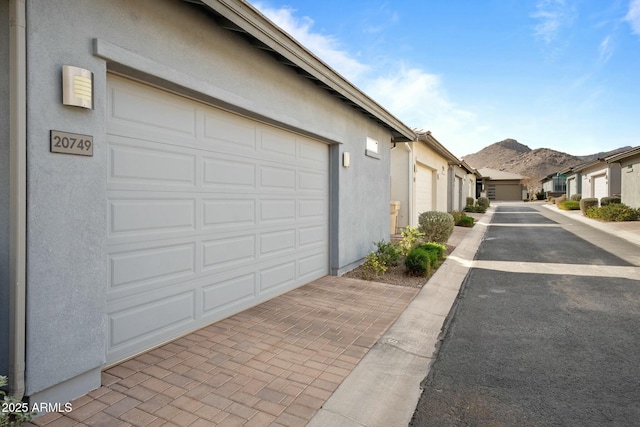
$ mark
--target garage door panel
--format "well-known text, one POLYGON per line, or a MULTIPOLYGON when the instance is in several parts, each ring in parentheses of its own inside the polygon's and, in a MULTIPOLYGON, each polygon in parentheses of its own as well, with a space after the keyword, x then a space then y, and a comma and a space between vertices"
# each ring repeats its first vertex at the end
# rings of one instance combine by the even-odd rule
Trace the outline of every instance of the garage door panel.
POLYGON ((260 166, 260 189, 282 191, 280 190, 288 191, 295 190, 296 186, 296 170, 281 167, 265 166, 260 166))
POLYGON ((113 289, 138 285, 160 278, 166 281, 195 274, 195 262, 196 250, 194 243, 169 246, 155 247, 109 254, 109 286, 113 289))
POLYGON ((226 153, 237 153, 256 152, 257 144, 256 128, 252 124, 248 124, 246 120, 235 115, 221 111, 215 110, 209 110, 204 115, 204 131, 202 143, 211 148, 226 153))
POLYGON ((196 201, 192 199, 177 200, 167 199, 110 199, 109 204, 109 236, 121 234, 146 234, 163 230, 195 230, 195 212, 196 201))
POLYGON ((234 304, 242 303, 244 301, 249 301, 255 297, 256 279, 255 273, 252 273, 216 283, 207 286, 202 289, 202 310, 204 316, 213 314, 234 304))
POLYGON ((203 256, 202 259, 202 268, 204 271, 226 267, 241 263, 249 263, 255 261, 256 257, 255 252, 256 241, 255 240, 255 235, 248 235, 244 236, 235 236, 230 238, 204 241, 202 245, 203 256))
POLYGON ((114 348, 143 337, 159 333, 176 328, 183 324, 193 321, 196 317, 195 308, 195 291, 189 291, 174 295, 142 303, 131 308, 114 313, 110 317, 110 332, 109 336, 110 347, 114 348))
POLYGON ((259 218, 261 223, 274 223, 295 220, 296 212, 296 201, 292 199, 269 199, 259 201, 260 207, 260 214, 259 218))
POLYGON ((298 263, 299 277, 303 279, 306 277, 317 276, 318 274, 322 274, 328 261, 325 254, 319 253, 321 254, 316 254, 306 257, 300 259, 298 263))
POLYGON ((273 129, 263 129, 260 133, 260 148, 263 152, 261 157, 273 160, 278 160, 289 163, 296 158, 296 139, 294 135, 290 133, 273 129))
POLYGON ((144 108, 156 102, 161 104, 149 109, 164 115, 174 102, 182 115, 180 126, 169 121, 170 132, 156 118, 122 109, 107 122, 111 174, 107 178, 108 212, 107 249, 110 268, 107 293, 107 362, 112 363, 256 304, 328 273, 328 182, 329 150, 326 144, 117 77, 109 76, 108 86, 114 88, 110 93, 133 93, 128 99, 135 104, 137 98, 144 108), (191 115, 183 113, 195 108, 195 133, 189 137, 191 115), (176 308, 165 316, 167 301, 176 302, 176 308), (136 331, 126 331, 126 323, 136 322, 136 331))
POLYGON ((207 200, 203 200, 203 228, 206 229, 229 227, 243 228, 256 225, 256 204, 255 200, 249 199, 230 199, 207 200))
POLYGON ((304 138, 298 135, 297 139, 299 148, 299 164, 317 169, 321 171, 327 171, 327 157, 326 153, 327 147, 317 141, 304 138))
POLYGON ((256 186, 256 165, 252 163, 239 161, 233 161, 226 159, 203 159, 203 186, 215 188, 219 187, 227 190, 232 189, 246 189, 255 190, 256 186))
POLYGON ((298 171, 298 185, 299 189, 303 191, 316 192, 324 193, 326 189, 327 185, 328 177, 325 173, 318 172, 298 171))
POLYGON ((153 91, 143 91, 131 90, 121 87, 112 87, 111 109, 111 123, 126 123, 147 132, 160 133, 170 132, 185 136, 196 137, 196 109, 193 104, 177 96, 164 93, 160 93, 156 96, 153 91))
POLYGON ((321 245, 326 241, 325 237, 327 233, 327 228, 323 226, 310 226, 298 229, 298 236, 299 248, 303 249, 310 246, 317 245, 321 245))
POLYGON ((113 182, 140 184, 169 185, 176 185, 194 186, 196 181, 196 156, 170 151, 138 146, 119 145, 115 142, 118 138, 113 138, 109 152, 109 180, 113 182))
POLYGON ((267 268, 260 271, 260 291, 263 292, 269 290, 273 290, 276 288, 288 286, 294 283, 296 276, 296 261, 291 261, 267 268))
POLYGON ((325 217, 326 217, 328 208, 327 204, 325 199, 309 199, 305 200, 298 200, 299 208, 299 216, 301 220, 311 220, 316 219, 320 220, 325 217))
POLYGON ((277 255, 277 253, 294 251, 296 247, 296 235, 295 230, 286 230, 269 233, 263 233, 260 235, 259 254, 260 258, 266 255, 277 255))

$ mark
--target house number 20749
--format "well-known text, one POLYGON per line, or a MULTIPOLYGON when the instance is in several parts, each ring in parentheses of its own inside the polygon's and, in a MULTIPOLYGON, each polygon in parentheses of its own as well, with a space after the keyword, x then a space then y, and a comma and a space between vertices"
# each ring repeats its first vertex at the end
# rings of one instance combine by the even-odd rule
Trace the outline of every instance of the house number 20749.
POLYGON ((59 131, 51 130, 50 141, 50 151, 58 153, 79 155, 88 156, 93 156, 93 137, 88 135, 84 135, 59 131))

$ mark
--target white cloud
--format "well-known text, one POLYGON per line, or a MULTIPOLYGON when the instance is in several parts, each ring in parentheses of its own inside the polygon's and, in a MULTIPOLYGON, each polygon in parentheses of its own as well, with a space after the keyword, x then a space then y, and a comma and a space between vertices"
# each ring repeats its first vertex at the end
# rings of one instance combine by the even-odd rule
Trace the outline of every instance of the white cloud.
POLYGON ((554 41, 558 36, 562 28, 571 24, 573 18, 570 6, 563 0, 539 0, 536 5, 536 11, 530 15, 540 21, 535 27, 535 36, 548 44, 554 41))
POLYGON ((312 31, 314 22, 310 17, 306 17, 299 18, 295 16, 295 9, 289 8, 272 9, 259 3, 252 4, 272 21, 334 69, 345 77, 350 80, 355 80, 367 70, 368 66, 351 57, 341 46, 338 40, 333 37, 312 31))
POLYGON ((625 21, 627 21, 631 27, 633 33, 639 35, 640 35, 640 0, 631 0, 629 6, 629 11, 625 17, 625 21))
POLYGON ((606 36, 600 44, 599 47, 600 60, 603 62, 607 62, 611 57, 613 53, 613 47, 611 39, 611 36, 606 36))

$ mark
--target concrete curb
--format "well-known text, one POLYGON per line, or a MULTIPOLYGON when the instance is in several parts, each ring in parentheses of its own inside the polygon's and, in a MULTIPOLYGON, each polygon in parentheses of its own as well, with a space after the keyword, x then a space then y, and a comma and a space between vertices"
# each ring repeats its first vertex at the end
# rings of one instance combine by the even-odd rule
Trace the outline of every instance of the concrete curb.
POLYGON ((348 427, 406 427, 410 422, 421 394, 420 384, 427 375, 435 357, 440 335, 445 321, 456 300, 462 284, 468 272, 494 211, 493 206, 479 220, 390 328, 342 383, 325 404, 308 423, 307 427, 341 426, 348 427))

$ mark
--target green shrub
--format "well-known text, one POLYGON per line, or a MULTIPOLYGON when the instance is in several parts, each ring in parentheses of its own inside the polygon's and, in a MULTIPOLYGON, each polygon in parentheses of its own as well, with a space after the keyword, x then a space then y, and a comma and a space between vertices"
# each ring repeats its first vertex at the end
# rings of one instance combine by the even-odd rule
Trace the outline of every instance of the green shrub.
POLYGON ((616 196, 612 197, 604 197, 600 199, 600 205, 602 206, 606 206, 610 204, 620 204, 621 202, 621 198, 616 196))
POLYGON ((399 244, 399 249, 402 256, 406 256, 414 246, 419 239, 425 235, 419 231, 417 227, 407 226, 401 233, 402 238, 399 244))
POLYGON ((379 257, 376 252, 372 252, 367 255, 363 264, 362 275, 363 280, 372 280, 385 273, 388 268, 385 264, 379 257))
POLYGON ((562 194, 564 195, 558 196, 560 197, 551 198, 551 202, 554 204, 558 204, 566 200, 566 195, 562 194))
POLYGON ((466 206, 474 206, 475 202, 475 199, 472 197, 466 197, 466 206))
POLYGON ((476 206, 466 206, 464 209, 465 212, 480 213, 484 213, 486 212, 486 208, 483 207, 478 205, 474 205, 476 206))
POLYGON ((468 216, 464 216, 461 220, 460 224, 457 224, 463 227, 473 227, 475 222, 474 218, 468 216))
POLYGON ((582 211, 583 215, 586 215, 587 210, 591 207, 597 207, 598 205, 598 199, 596 198, 582 198, 579 203, 580 203, 580 210, 582 211))
POLYGON ((454 222, 456 226, 471 227, 472 227, 474 223, 474 219, 466 215, 464 211, 452 211, 451 214, 454 218, 454 222))
POLYGON ((394 266, 398 265, 399 260, 402 255, 399 247, 395 244, 382 240, 374 244, 377 248, 376 255, 380 261, 387 267, 394 266))
POLYGON ((580 208, 580 202, 575 200, 566 200, 559 203, 558 204, 558 208, 564 210, 579 210, 580 208))
POLYGON ((489 208, 490 204, 490 200, 486 197, 479 197, 477 203, 478 201, 478 205, 484 207, 485 209, 489 208))
POLYGON ((546 197, 545 192, 541 191, 541 192, 536 193, 536 199, 539 200, 545 200, 546 197))
POLYGON ((578 194, 573 194, 570 198, 570 200, 579 201, 581 200, 582 196, 580 193, 576 193, 578 194))
POLYGON ((466 216, 464 212, 462 211, 452 211, 451 214, 453 216, 455 225, 459 225, 460 222, 464 216, 466 216))
POLYGON ((422 249, 422 250, 435 252, 438 260, 443 259, 444 259, 445 254, 446 250, 446 246, 438 243, 432 242, 426 242, 416 245, 416 248, 422 249))
POLYGON ((432 255, 429 255, 429 252, 423 249, 416 247, 410 251, 405 259, 405 266, 409 274, 419 276, 424 276, 428 274, 430 270, 431 260, 432 255))
POLYGON ((612 221, 616 222, 640 220, 640 209, 636 209, 620 203, 613 203, 601 207, 593 206, 587 209, 586 214, 588 217, 605 221, 612 221))
POLYGON ((453 231, 455 223, 453 216, 447 212, 429 211, 428 212, 424 212, 419 215, 419 231, 424 234, 424 240, 438 243, 445 244, 451 235, 453 231))

